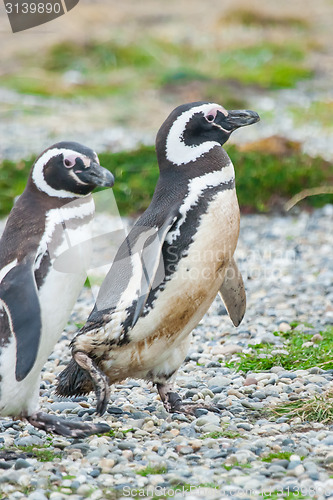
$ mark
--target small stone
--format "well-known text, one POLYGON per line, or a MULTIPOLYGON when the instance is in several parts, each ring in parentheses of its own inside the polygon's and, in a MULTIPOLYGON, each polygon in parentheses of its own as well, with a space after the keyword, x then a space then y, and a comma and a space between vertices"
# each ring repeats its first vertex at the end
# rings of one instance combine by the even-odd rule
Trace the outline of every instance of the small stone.
POLYGON ((291 472, 292 474, 293 475, 297 477, 301 475, 305 472, 304 466, 300 463, 297 463, 295 467, 291 468, 289 463, 288 470, 289 475, 291 472))
POLYGON ((208 414, 208 410, 203 408, 197 408, 195 411, 195 416, 198 418, 204 415, 207 415, 208 414))
POLYGON ((229 396, 232 395, 236 396, 239 400, 240 399, 244 398, 244 395, 235 389, 231 388, 232 389, 228 389, 227 393, 229 396))
POLYGON ((333 446, 333 435, 330 435, 326 437, 322 440, 322 444, 323 442, 324 444, 329 446, 333 446))
POLYGON ((208 385, 210 388, 215 387, 225 387, 231 384, 231 380, 229 378, 221 376, 215 376, 208 381, 208 385))
POLYGON ((286 469, 287 469, 289 464, 289 460, 285 459, 276 459, 271 463, 274 465, 278 465, 286 469))
POLYGON ((233 354, 238 353, 243 351, 243 349, 241 346, 232 344, 227 344, 229 345, 225 345, 220 349, 220 353, 226 356, 229 356, 233 354))
POLYGON ((208 424, 213 424, 217 425, 220 423, 220 419, 217 415, 210 412, 208 414, 199 418, 195 420, 195 424, 200 427, 205 425, 208 424))
POLYGON ((125 460, 132 461, 133 459, 133 452, 130 450, 123 450, 122 455, 122 456, 127 459, 125 460))
MULTIPOLYGON (((121 408, 113 406, 108 406, 107 411, 109 414, 114 415, 118 415, 123 414, 123 410, 121 408)), ((146 414, 143 415, 146 416, 146 414)), ((135 418, 134 416, 133 418, 135 418)))
POLYGON ((279 324, 279 331, 285 333, 289 332, 291 329, 291 328, 290 324, 286 322, 283 322, 279 324))
POLYGON ((257 379, 256 379, 252 377, 247 377, 249 378, 246 378, 244 382, 244 386, 257 385, 258 383, 257 379))
POLYGON ((44 494, 43 491, 37 490, 36 490, 29 494, 28 499, 29 500, 47 500, 47 498, 44 494))
POLYGON ((6 470, 11 468, 13 464, 13 462, 11 461, 4 461, 0 460, 0 469, 6 470))
POLYGON ((268 468, 268 472, 274 477, 279 477, 283 476, 286 472, 285 468, 279 465, 275 465, 273 464, 268 468))
POLYGON ((267 396, 264 392, 260 391, 257 390, 252 393, 252 397, 255 398, 257 398, 261 400, 266 398, 267 396))
POLYGON ((99 476, 101 472, 100 469, 94 469, 89 473, 91 477, 96 478, 99 476))
POLYGON ((181 454, 182 455, 187 455, 193 453, 193 451, 192 447, 188 446, 177 446, 176 448, 177 452, 181 454))
POLYGON ((244 422, 240 422, 242 423, 237 423, 236 426, 238 428, 243 429, 247 431, 249 431, 254 427, 248 423, 244 422))
POLYGON ((14 465, 15 470, 19 470, 25 468, 31 467, 32 463, 31 465, 29 462, 22 458, 18 458, 15 463, 15 467, 14 465))
POLYGON ((314 335, 313 335, 311 339, 312 342, 314 343, 318 343, 322 341, 323 339, 322 335, 318 333, 314 335))
POLYGON ((241 404, 246 408, 253 410, 258 410, 263 408, 263 403, 257 403, 255 402, 251 403, 247 400, 243 399, 245 400, 241 400, 241 404))
POLYGON ((206 433, 221 432, 221 427, 217 425, 213 424, 206 424, 200 428, 202 433, 206 433))
POLYGON ((193 450, 194 451, 199 451, 202 446, 202 441, 197 439, 189 443, 193 450))

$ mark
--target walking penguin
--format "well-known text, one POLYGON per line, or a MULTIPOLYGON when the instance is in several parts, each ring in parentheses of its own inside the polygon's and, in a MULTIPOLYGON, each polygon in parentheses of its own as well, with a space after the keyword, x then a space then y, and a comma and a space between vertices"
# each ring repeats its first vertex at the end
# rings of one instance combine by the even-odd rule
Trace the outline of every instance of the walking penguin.
POLYGON ((206 102, 196 102, 178 106, 164 122, 157 134, 156 149, 160 175, 150 206, 138 220, 119 249, 111 268, 100 289, 95 306, 86 324, 72 341, 72 360, 59 377, 57 393, 66 396, 79 395, 95 390, 97 398, 97 413, 102 414, 106 411, 111 385, 128 377, 147 380, 155 384, 166 409, 171 412, 194 412, 194 406, 184 405, 177 393, 173 392, 171 380, 185 358, 190 342, 190 334, 206 312, 217 294, 221 295, 233 324, 239 326, 245 312, 246 297, 242 278, 233 257, 239 234, 239 210, 235 187, 235 177, 233 165, 222 146, 236 128, 256 123, 259 119, 258 113, 248 110, 228 111, 218 104, 206 102))

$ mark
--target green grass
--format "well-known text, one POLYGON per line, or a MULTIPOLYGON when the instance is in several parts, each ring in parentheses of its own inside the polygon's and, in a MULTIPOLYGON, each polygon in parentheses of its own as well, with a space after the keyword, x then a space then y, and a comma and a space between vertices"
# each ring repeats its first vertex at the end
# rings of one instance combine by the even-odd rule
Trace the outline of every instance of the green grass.
POLYGON ((167 468, 164 466, 154 466, 148 465, 147 467, 139 471, 137 471, 137 474, 142 476, 145 477, 149 475, 159 474, 163 474, 167 472, 167 468))
MULTIPOLYGON (((305 188, 323 186, 333 184, 333 173, 331 164, 318 157, 313 158, 297 150, 287 155, 283 155, 254 151, 241 152, 234 146, 227 146, 227 151, 235 166, 236 176, 236 186, 239 202, 241 207, 264 212, 268 210, 275 196, 285 200, 290 198, 305 188)), ((333 201, 333 195, 320 195, 307 198, 306 203, 311 206, 318 207, 333 201)))
POLYGON ((302 347, 303 343, 311 340, 312 335, 308 334, 303 334, 295 329, 287 334, 280 334, 284 342, 283 350, 287 351, 289 354, 276 354, 271 352, 279 349, 276 345, 268 344, 260 344, 251 346, 251 352, 247 353, 240 353, 238 356, 239 360, 225 363, 227 367, 232 368, 246 372, 251 371, 258 371, 269 370, 274 366, 281 366, 287 370, 303 369, 307 369, 314 366, 323 367, 326 369, 333 369, 333 327, 329 327, 325 332, 320 332, 323 338, 321 342, 317 343, 310 347, 302 347))
POLYGON ((50 444, 42 446, 35 445, 23 446, 15 446, 14 448, 10 448, 6 451, 20 451, 24 453, 29 457, 35 458, 41 462, 48 462, 52 461, 56 458, 59 458, 61 455, 49 449, 50 444))
POLYGON ((304 64, 305 54, 304 48, 299 45, 294 43, 288 44, 281 44, 263 43, 254 46, 221 53, 219 60, 220 62, 220 76, 224 78, 230 78, 238 80, 242 83, 248 85, 255 85, 267 89, 293 87, 298 80, 313 77, 313 72, 304 64))
POLYGON ((293 453, 291 452, 283 452, 273 453, 273 452, 266 456, 267 457, 262 458, 262 461, 267 462, 272 462, 273 460, 280 459, 285 459, 289 460, 291 455, 293 455, 293 453))
POLYGON ((240 48, 226 50, 218 46, 209 50, 192 45, 186 42, 174 43, 154 38, 141 39, 134 44, 126 44, 112 39, 105 41, 89 40, 84 43, 66 41, 56 44, 40 55, 38 70, 29 54, 21 58, 21 68, 2 76, 2 85, 15 89, 22 93, 69 98, 82 97, 102 97, 114 95, 136 96, 150 89, 159 89, 178 92, 179 86, 190 85, 194 82, 202 84, 199 90, 202 99, 222 100, 225 106, 244 102, 240 86, 253 86, 265 89, 292 87, 301 79, 310 78, 314 73, 306 64, 305 57, 308 52, 309 42, 305 37, 293 38, 280 43, 262 42, 240 48), (69 72, 74 72, 74 80, 70 81, 69 72))
MULTIPOLYGON (((320 158, 312 158, 297 151, 283 156, 276 154, 254 151, 241 152, 236 146, 225 147, 235 166, 236 172, 236 185, 240 208, 246 211, 256 211, 265 212, 269 210, 277 196, 282 200, 287 200, 305 188, 314 187, 333 184, 333 175, 331 165, 327 162, 320 158)), ((116 180, 113 190, 121 215, 136 214, 145 210, 149 204, 159 175, 154 146, 142 146, 136 150, 117 153, 101 153, 99 157, 102 165, 112 171, 116 180)), ((29 171, 36 157, 16 162, 5 160, 0 164, 0 216, 7 215, 12 207, 15 196, 21 194, 25 186, 29 171)), ((333 201, 333 195, 321 195, 309 197, 300 204, 317 207, 333 201)))
POLYGON ((301 418, 302 422, 308 421, 309 422, 321 422, 328 426, 333 423, 333 390, 328 390, 320 394, 316 394, 311 398, 305 399, 301 399, 297 401, 288 402, 277 406, 272 410, 272 413, 275 417, 286 416, 293 418, 297 417, 301 418))
MULTIPOLYGON (((69 41, 65 41, 54 45, 47 54, 44 62, 44 66, 47 70, 63 72, 69 70, 78 70, 84 72, 102 70, 108 70, 130 66, 141 68, 152 65, 155 61, 156 57, 153 52, 157 47, 151 47, 147 44, 143 45, 137 44, 130 45, 112 41, 107 41, 103 43, 95 40, 90 40, 85 43, 73 43, 69 41)), ((164 49, 168 52, 165 44, 164 49)))

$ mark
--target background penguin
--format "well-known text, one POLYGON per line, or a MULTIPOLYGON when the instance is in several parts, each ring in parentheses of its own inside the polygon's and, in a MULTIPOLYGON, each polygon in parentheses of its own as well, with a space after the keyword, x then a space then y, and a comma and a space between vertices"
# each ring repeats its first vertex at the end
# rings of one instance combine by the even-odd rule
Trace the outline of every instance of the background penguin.
MULTIPOLYGON (((101 167, 97 155, 90 149, 75 142, 61 142, 52 146, 41 154, 32 167, 25 190, 12 209, 0 242, 0 415, 24 418, 36 427, 64 435, 79 437, 108 430, 107 424, 89 424, 60 419, 57 415, 49 415, 38 411, 40 372, 64 327, 86 277, 84 262, 74 269, 56 269, 57 256, 67 249, 69 244, 74 245, 89 238, 88 228, 94 213, 94 203, 90 193, 97 186, 112 186, 114 182, 113 174, 101 167)), ((75 251, 73 257, 80 257, 75 251)))
POLYGON ((238 326, 244 316, 246 299, 243 282, 233 257, 239 233, 239 210, 235 188, 234 168, 222 146, 235 129, 259 121, 259 115, 252 111, 228 111, 218 104, 203 102, 195 102, 177 107, 164 122, 157 135, 156 146, 160 175, 151 204, 139 219, 118 251, 113 264, 101 287, 95 306, 86 323, 72 342, 73 359, 59 377, 57 392, 62 395, 79 395, 95 389, 98 402, 97 411, 101 414, 105 411, 109 396, 109 385, 129 377, 147 380, 155 383, 167 411, 193 411, 193 407, 183 405, 169 382, 185 358, 190 340, 190 333, 199 322, 219 291, 234 324, 238 326))

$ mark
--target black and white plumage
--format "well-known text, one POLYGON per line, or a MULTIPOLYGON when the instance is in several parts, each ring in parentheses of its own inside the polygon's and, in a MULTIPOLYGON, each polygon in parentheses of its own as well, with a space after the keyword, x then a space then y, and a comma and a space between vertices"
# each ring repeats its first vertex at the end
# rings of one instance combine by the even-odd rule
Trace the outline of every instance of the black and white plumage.
POLYGON ((38 411, 40 372, 64 327, 86 277, 84 256, 80 255, 78 243, 89 239, 89 229, 94 213, 94 203, 90 193, 97 186, 113 186, 114 176, 100 165, 97 155, 90 149, 75 142, 61 142, 50 147, 41 154, 32 167, 25 190, 15 204, 8 218, 5 229, 0 241, 0 415, 25 418, 38 427, 67 435, 78 436, 105 429, 105 424, 89 428, 82 424, 72 429, 72 424, 38 411), (71 257, 77 260, 75 269, 64 269, 64 265, 57 266, 57 259, 71 245, 73 250, 71 257))
POLYGON ((180 398, 171 391, 170 379, 183 362, 189 345, 191 332, 208 309, 218 292, 222 297, 233 323, 237 326, 243 318, 246 300, 243 282, 233 257, 239 233, 239 210, 235 188, 234 168, 222 146, 236 128, 258 122, 259 116, 253 111, 227 111, 216 103, 198 102, 179 106, 168 117, 157 134, 156 147, 160 175, 151 204, 137 222, 120 248, 110 270, 101 287, 95 306, 86 323, 72 342, 73 358, 68 367, 60 374, 57 392, 62 395, 84 394, 94 388, 98 399, 97 412, 105 412, 109 394, 109 385, 129 377, 147 380, 156 384, 166 408, 178 412, 181 408, 180 398))

